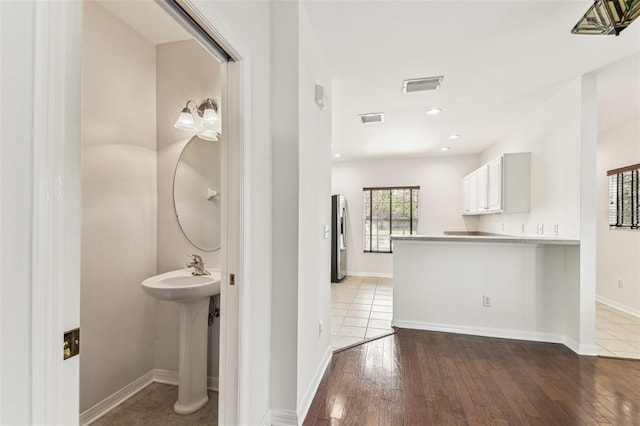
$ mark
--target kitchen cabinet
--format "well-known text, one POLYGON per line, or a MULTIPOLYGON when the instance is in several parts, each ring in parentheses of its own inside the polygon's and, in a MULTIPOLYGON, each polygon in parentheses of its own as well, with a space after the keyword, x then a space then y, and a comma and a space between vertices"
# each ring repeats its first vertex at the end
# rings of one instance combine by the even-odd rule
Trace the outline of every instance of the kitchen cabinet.
POLYGON ((528 212, 530 208, 530 153, 507 153, 489 162, 463 178, 463 215, 470 215, 494 213, 511 213, 528 212))

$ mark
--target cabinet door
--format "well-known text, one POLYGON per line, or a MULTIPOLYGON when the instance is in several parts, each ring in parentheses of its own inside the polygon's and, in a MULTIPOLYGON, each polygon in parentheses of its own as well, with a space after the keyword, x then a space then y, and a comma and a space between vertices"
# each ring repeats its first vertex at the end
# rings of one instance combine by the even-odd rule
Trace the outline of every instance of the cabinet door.
POLYGON ((463 178, 463 214, 469 214, 470 212, 470 192, 469 187, 470 189, 470 178, 471 177, 467 176, 463 178))
POLYGON ((478 186, 477 171, 468 176, 468 183, 469 181, 468 190, 468 213, 474 213, 478 212, 478 198, 477 194, 478 186))
POLYGON ((488 183, 488 167, 485 165, 480 168, 476 171, 477 181, 477 210, 479 213, 488 211, 488 201, 487 197, 488 193, 487 189, 488 183))
POLYGON ((502 210, 502 157, 499 158, 488 163, 487 168, 487 210, 493 212, 502 210))

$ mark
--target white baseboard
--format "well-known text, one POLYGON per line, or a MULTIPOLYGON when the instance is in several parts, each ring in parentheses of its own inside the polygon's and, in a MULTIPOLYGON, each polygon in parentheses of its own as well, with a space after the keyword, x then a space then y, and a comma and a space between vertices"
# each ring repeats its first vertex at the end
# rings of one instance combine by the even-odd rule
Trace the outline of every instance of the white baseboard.
POLYGON ((596 296, 596 301, 602 303, 636 317, 640 317, 640 310, 638 310, 607 298, 600 296, 596 296))
POLYGON ((271 412, 269 409, 258 423, 259 426, 270 426, 272 425, 271 418, 271 412))
POLYGON ((325 372, 331 360, 333 352, 331 346, 329 346, 326 351, 314 375, 314 376, 297 408, 297 416, 301 424, 303 423, 325 372))
POLYGON ((385 278, 392 278, 393 274, 392 273, 372 272, 363 272, 347 271, 347 276, 357 276, 364 277, 385 278))
POLYGON ((456 326, 445 324, 417 322, 415 321, 393 320, 391 325, 396 327, 423 330, 444 332, 479 336, 531 341, 551 343, 560 343, 565 344, 565 336, 554 333, 547 333, 519 330, 491 328, 481 328, 461 326, 456 326))
POLYGON ((292 410, 270 410, 270 425, 275 426, 298 426, 298 417, 296 412, 292 410))
POLYGON ((579 355, 590 356, 597 356, 597 349, 596 345, 592 345, 580 344, 573 339, 565 335, 565 340, 564 345, 566 346, 574 352, 579 355))
MULTIPOLYGON (((128 399, 153 382, 174 385, 178 385, 178 371, 155 369, 150 371, 85 411, 80 414, 79 424, 83 426, 91 424, 128 399)), ((208 376, 207 381, 207 388, 212 391, 218 391, 219 387, 219 379, 216 377, 208 376)))
POLYGON ((82 413, 80 415, 79 421, 80 425, 88 425, 94 422, 111 410, 119 405, 137 393, 148 385, 153 382, 154 371, 152 370, 142 376, 93 406, 82 413))

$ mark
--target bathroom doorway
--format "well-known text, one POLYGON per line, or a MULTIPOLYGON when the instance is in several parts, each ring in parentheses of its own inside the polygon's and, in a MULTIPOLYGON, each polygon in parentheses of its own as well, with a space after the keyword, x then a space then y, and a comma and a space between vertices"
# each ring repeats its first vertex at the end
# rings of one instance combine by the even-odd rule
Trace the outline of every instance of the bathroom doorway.
MULTIPOLYGON (((242 188, 235 174, 242 159, 226 142, 233 131, 232 112, 227 107, 230 94, 228 78, 234 79, 228 61, 231 57, 175 2, 133 1, 116 2, 99 0, 83 2, 82 101, 82 177, 81 282, 80 320, 83 336, 80 364, 80 424, 89 424, 110 413, 113 408, 153 382, 177 385, 179 330, 177 303, 157 301, 141 291, 140 281, 163 272, 184 268, 190 254, 200 255, 207 268, 221 269, 221 292, 212 306, 224 313, 219 317, 213 315, 208 334, 208 383, 210 404, 202 409, 206 416, 217 416, 222 424, 234 423, 237 401, 233 398, 218 397, 216 393, 237 394, 237 345, 225 336, 238 334, 236 321, 239 299, 226 285, 228 274, 238 270, 239 260, 235 257, 240 218, 238 202, 242 188), (215 150, 218 164, 199 161, 199 167, 217 169, 211 184, 204 185, 202 205, 215 209, 196 216, 201 223, 185 223, 186 212, 179 209, 177 175, 186 152, 195 142, 215 150), (192 131, 174 127, 177 118, 186 108, 197 121, 198 110, 215 109, 222 123, 207 135, 199 128, 192 131), (205 241, 200 237, 212 230, 204 222, 217 219, 217 241, 205 241)), ((187 180, 195 171, 189 163, 187 180)), ((195 203, 187 211, 196 210, 195 203)))

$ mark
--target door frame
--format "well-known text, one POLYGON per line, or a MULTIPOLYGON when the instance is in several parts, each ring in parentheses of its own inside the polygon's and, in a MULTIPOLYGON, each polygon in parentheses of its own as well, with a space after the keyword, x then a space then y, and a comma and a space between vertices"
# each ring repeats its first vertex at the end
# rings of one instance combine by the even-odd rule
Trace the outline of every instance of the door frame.
MULTIPOLYGON (((79 357, 73 357, 63 362, 61 351, 63 331, 79 326, 80 294, 80 149, 81 145, 80 86, 82 23, 82 2, 41 2, 33 0, 36 16, 33 51, 34 55, 33 194, 31 308, 31 389, 32 424, 79 424, 79 357)), ((248 258, 249 234, 244 232, 248 216, 247 202, 249 198, 247 161, 250 153, 250 61, 246 50, 233 34, 206 12, 206 6, 191 0, 178 0, 179 4, 195 19, 234 60, 222 66, 222 76, 228 82, 222 96, 222 118, 226 131, 222 139, 227 160, 223 167, 223 175, 227 204, 222 213, 227 226, 223 228, 222 278, 221 295, 222 300, 219 410, 218 417, 220 424, 239 424, 247 407, 248 378, 244 375, 247 357, 239 357, 249 338, 247 321, 243 321, 243 302, 248 292, 249 275, 248 258), (235 286, 229 285, 229 274, 235 274, 235 286)))

